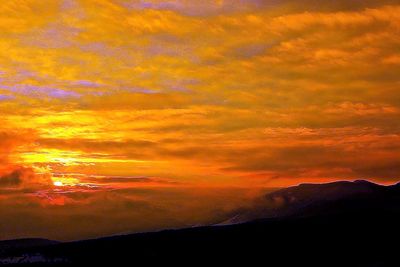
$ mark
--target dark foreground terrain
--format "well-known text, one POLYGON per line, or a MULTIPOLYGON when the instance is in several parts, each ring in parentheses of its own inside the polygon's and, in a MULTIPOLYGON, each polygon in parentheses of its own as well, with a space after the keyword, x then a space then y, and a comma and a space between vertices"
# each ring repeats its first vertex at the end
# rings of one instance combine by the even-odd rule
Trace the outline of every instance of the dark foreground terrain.
POLYGON ((284 189, 265 196, 255 207, 239 211, 231 221, 240 219, 236 224, 137 234, 68 243, 47 243, 43 241, 39 245, 9 247, 4 250, 0 241, 0 264, 10 263, 19 265, 40 266, 94 266, 102 264, 109 266, 148 266, 149 264, 189 266, 198 265, 206 266, 238 264, 245 266, 382 266, 400 266, 400 184, 386 187, 363 181, 351 182, 340 182, 322 185, 305 185, 284 189), (246 219, 254 219, 249 222, 242 222, 246 219))

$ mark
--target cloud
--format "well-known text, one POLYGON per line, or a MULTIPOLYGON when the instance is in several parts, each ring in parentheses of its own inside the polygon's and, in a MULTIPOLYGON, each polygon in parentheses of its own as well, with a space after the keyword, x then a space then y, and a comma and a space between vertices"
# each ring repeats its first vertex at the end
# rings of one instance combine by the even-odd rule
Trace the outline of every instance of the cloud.
POLYGON ((398 90, 399 4, 395 1, 222 1, 80 1, 54 2, 10 1, 0 9, 5 15, 2 24, 4 31, 0 43, 0 117, 11 131, 4 135, 1 161, 7 163, 0 174, 8 175, 15 166, 49 167, 54 172, 82 172, 89 175, 136 177, 165 177, 197 183, 247 185, 246 177, 260 177, 260 185, 274 177, 285 179, 285 183, 296 183, 298 179, 351 178, 365 175, 383 181, 389 177, 378 167, 375 174, 362 168, 363 162, 391 167, 400 150, 389 144, 397 141, 400 104, 398 90))
POLYGON ((20 167, 16 167, 14 166, 12 170, 5 174, 0 177, 0 187, 5 188, 13 189, 32 190, 37 190, 41 188, 47 188, 53 185, 50 174, 40 174, 36 173, 32 168, 20 167))
POLYGON ((4 175, 0 177, 0 186, 16 186, 20 185, 22 181, 21 178, 21 172, 17 170, 14 171, 8 174, 4 175))
POLYGON ((0 165, 1 163, 0 173, 2 169, 7 169, 6 166, 10 161, 10 157, 15 151, 19 147, 25 145, 23 144, 28 144, 33 140, 34 132, 28 132, 23 130, 19 131, 13 130, 11 129, 7 130, 8 126, 6 122, 3 122, 3 129, 0 133, 0 165))
POLYGON ((397 0, 365 1, 280 0, 196 1, 74 0, 58 1, 10 0, 0 6, 0 212, 2 237, 39 236, 64 239, 94 237, 118 232, 152 230, 166 227, 189 226, 199 222, 210 222, 258 194, 259 188, 285 186, 301 183, 365 178, 385 183, 399 179, 400 138, 399 49, 400 6, 397 0), (58 180, 65 186, 53 187, 53 180, 58 180))
MULTIPOLYGON (((33 189, 43 187, 47 187, 52 184, 49 173, 37 174, 32 167, 26 167, 25 164, 19 161, 18 149, 31 146, 35 139, 35 134, 34 130, 28 131, 21 130, 19 131, 10 130, 3 130, 0 134, 0 187, 4 189, 33 189)), ((10 127, 7 123, 3 123, 3 129, 10 127)))

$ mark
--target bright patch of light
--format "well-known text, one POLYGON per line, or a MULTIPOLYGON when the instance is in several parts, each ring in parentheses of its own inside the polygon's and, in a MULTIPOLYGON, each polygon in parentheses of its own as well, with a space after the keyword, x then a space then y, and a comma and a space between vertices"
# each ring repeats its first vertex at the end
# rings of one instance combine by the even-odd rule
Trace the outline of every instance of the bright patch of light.
POLYGON ((58 186, 59 187, 65 185, 60 181, 55 181, 53 182, 54 186, 58 186))

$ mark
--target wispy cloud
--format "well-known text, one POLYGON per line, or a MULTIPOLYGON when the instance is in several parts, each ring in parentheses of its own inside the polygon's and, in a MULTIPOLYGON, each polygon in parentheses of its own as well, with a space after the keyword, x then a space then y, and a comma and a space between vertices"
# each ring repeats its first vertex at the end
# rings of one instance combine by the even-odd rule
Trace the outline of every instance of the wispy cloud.
POLYGON ((121 1, 9 1, 0 8, 0 118, 9 133, 34 132, 32 136, 11 150, 4 151, 9 165, 48 168, 52 172, 78 172, 87 175, 165 177, 172 181, 212 185, 272 185, 291 184, 306 180, 369 178, 381 181, 398 179, 396 173, 386 169, 394 169, 400 150, 395 144, 399 135, 400 98, 398 92, 400 7, 396 1, 320 1, 318 5, 313 1, 121 1), (376 167, 364 168, 365 161, 376 167))

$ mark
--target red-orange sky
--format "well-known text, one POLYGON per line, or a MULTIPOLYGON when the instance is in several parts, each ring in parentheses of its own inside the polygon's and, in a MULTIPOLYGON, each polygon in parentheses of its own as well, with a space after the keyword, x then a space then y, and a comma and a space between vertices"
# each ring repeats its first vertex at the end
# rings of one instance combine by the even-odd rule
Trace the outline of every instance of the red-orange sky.
POLYGON ((313 0, 236 0, 203 1, 174 0, 8 0, 0 5, 0 180, 0 239, 38 235, 51 238, 70 239, 207 222, 237 206, 241 205, 266 188, 287 186, 305 182, 364 179, 393 184, 400 177, 400 1, 344 0, 333 1, 313 0))

